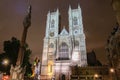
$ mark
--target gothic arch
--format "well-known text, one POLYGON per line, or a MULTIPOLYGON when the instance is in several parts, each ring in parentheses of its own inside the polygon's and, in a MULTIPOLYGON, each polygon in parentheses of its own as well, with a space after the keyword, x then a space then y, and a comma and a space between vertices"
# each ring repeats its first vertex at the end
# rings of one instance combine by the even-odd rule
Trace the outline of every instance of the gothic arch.
POLYGON ((54 44, 52 43, 50 43, 49 48, 54 48, 54 44))
POLYGON ((54 43, 50 43, 48 47, 49 51, 49 53, 52 53, 54 50, 54 43))
POLYGON ((78 25, 78 21, 77 17, 74 17, 73 19, 73 23, 74 25, 78 25))
POLYGON ((79 47, 79 41, 76 40, 74 44, 76 46, 74 47, 79 47))
POLYGON ((51 28, 54 28, 55 23, 54 19, 52 19, 51 24, 51 28))

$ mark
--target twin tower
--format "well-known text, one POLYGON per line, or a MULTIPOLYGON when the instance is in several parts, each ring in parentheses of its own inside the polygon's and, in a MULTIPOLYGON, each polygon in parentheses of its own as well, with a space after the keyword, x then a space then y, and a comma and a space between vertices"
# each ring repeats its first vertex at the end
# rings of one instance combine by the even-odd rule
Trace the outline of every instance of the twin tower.
POLYGON ((80 7, 79 5, 77 9, 71 9, 70 5, 69 8, 68 13, 69 19, 68 17, 69 23, 69 31, 67 31, 64 27, 63 29, 60 33, 59 28, 59 19, 60 13, 59 15, 59 11, 57 8, 56 12, 48 12, 47 16, 46 27, 46 33, 44 38, 43 51, 42 58, 41 75, 45 75, 49 77, 47 78, 51 78, 53 76, 57 79, 55 80, 59 80, 58 78, 63 75, 67 77, 68 76, 71 74, 70 66, 75 65, 77 65, 83 67, 87 65, 86 45, 85 39, 85 35, 83 29, 82 16, 81 12, 82 12, 80 7))

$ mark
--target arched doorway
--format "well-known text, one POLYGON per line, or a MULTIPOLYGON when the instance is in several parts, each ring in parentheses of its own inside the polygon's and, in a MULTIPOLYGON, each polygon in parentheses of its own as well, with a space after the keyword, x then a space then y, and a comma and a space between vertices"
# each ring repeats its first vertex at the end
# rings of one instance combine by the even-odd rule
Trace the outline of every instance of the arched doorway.
POLYGON ((61 76, 60 80, 66 80, 66 78, 65 74, 61 74, 61 76))

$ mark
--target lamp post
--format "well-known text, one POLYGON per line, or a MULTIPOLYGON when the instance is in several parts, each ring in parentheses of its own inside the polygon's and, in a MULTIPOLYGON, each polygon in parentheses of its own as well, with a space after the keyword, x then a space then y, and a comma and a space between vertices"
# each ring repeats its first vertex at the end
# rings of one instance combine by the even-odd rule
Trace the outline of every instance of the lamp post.
POLYGON ((7 66, 9 64, 9 60, 8 59, 4 59, 2 63, 3 65, 7 66))
POLYGON ((114 68, 110 68, 110 72, 113 73, 114 73, 114 68))
POLYGON ((94 74, 94 80, 97 80, 98 76, 99 78, 98 74, 94 74))
POLYGON ((112 76, 112 80, 114 80, 114 76, 115 70, 114 68, 110 68, 110 72, 112 76))
POLYGON ((9 63, 9 59, 5 58, 6 59, 3 59, 2 63, 4 67, 6 74, 7 72, 7 67, 9 63))

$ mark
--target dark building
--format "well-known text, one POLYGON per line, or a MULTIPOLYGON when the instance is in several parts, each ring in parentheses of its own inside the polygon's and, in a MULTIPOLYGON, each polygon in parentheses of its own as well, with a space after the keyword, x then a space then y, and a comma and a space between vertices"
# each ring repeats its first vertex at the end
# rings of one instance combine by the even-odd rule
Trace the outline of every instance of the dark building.
POLYGON ((98 60, 97 60, 95 52, 92 50, 92 51, 87 53, 87 58, 88 66, 102 66, 101 62, 98 60))

